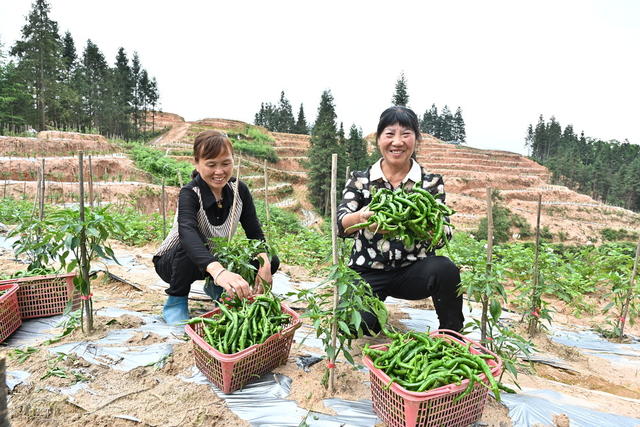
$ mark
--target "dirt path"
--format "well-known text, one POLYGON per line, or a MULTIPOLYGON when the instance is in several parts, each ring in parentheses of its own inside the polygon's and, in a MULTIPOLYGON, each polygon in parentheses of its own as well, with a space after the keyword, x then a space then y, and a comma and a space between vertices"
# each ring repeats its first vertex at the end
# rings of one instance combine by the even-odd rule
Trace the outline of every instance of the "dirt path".
POLYGON ((151 145, 161 147, 167 144, 176 143, 180 141, 184 136, 187 132, 190 127, 191 127, 191 123, 180 123, 173 125, 169 131, 161 135, 157 138, 151 142, 151 145))

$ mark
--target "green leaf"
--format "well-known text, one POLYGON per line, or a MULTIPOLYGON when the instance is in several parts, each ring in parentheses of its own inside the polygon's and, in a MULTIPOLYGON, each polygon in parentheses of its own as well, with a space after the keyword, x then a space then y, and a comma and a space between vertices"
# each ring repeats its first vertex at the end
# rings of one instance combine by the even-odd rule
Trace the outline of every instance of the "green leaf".
POLYGON ((351 322, 355 329, 359 329, 361 324, 362 318, 362 317, 359 311, 355 310, 353 310, 351 316, 351 322))

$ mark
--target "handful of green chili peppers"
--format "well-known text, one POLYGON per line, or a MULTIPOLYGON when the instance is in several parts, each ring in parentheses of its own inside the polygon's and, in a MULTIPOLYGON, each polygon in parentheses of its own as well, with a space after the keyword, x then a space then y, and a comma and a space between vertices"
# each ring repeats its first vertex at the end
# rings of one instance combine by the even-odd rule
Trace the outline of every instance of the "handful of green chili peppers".
POLYGON ((435 249, 443 238, 447 244, 447 237, 444 226, 451 226, 446 217, 456 213, 453 209, 437 201, 435 196, 421 187, 421 183, 417 182, 409 192, 403 188, 393 191, 386 188, 379 189, 373 193, 369 208, 374 213, 367 222, 356 224, 350 227, 346 231, 362 229, 377 224, 376 233, 380 230, 388 232, 387 237, 391 239, 401 239, 406 246, 411 246, 417 241, 424 241, 429 242, 428 251, 435 249))
POLYGON ((283 329, 291 321, 291 316, 283 312, 279 299, 271 293, 255 296, 253 301, 238 298, 231 300, 229 307, 217 301, 220 311, 209 318, 201 317, 192 318, 185 323, 190 324, 202 323, 205 341, 214 348, 224 354, 232 354, 245 349, 253 345, 262 343, 268 338, 283 329))
POLYGON ((487 363, 487 359, 494 359, 494 355, 486 354, 474 354, 470 352, 469 347, 471 343, 464 345, 458 342, 431 336, 425 333, 409 332, 405 334, 391 334, 395 338, 386 351, 364 347, 362 352, 371 359, 375 367, 386 373, 392 379, 388 386, 394 382, 410 391, 423 392, 450 384, 460 385, 464 379, 469 379, 468 385, 460 395, 455 398, 454 402, 459 401, 471 393, 476 383, 486 386, 494 393, 496 400, 500 402, 500 389, 514 394, 516 392, 495 380, 487 363), (480 379, 479 374, 484 374, 489 382, 480 379))

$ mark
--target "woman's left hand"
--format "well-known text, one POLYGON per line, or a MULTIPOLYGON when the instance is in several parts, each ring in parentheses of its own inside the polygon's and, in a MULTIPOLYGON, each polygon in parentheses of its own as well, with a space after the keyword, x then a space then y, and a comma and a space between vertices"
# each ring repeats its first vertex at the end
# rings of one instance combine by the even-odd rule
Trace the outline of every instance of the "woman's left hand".
POLYGON ((263 263, 259 268, 256 276, 254 289, 255 293, 263 293, 263 281, 269 284, 272 284, 272 279, 270 259, 266 253, 262 253, 257 255, 263 259, 263 263))

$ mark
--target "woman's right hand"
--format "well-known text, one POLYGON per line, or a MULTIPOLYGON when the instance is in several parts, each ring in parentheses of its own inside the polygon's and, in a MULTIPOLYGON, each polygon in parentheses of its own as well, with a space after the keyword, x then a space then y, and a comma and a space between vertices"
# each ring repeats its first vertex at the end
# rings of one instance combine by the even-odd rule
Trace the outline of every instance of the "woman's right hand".
POLYGON ((225 270, 217 276, 216 280, 216 284, 224 289, 232 297, 236 295, 241 298, 247 298, 253 294, 253 293, 247 281, 243 279, 240 275, 227 270, 225 270))

